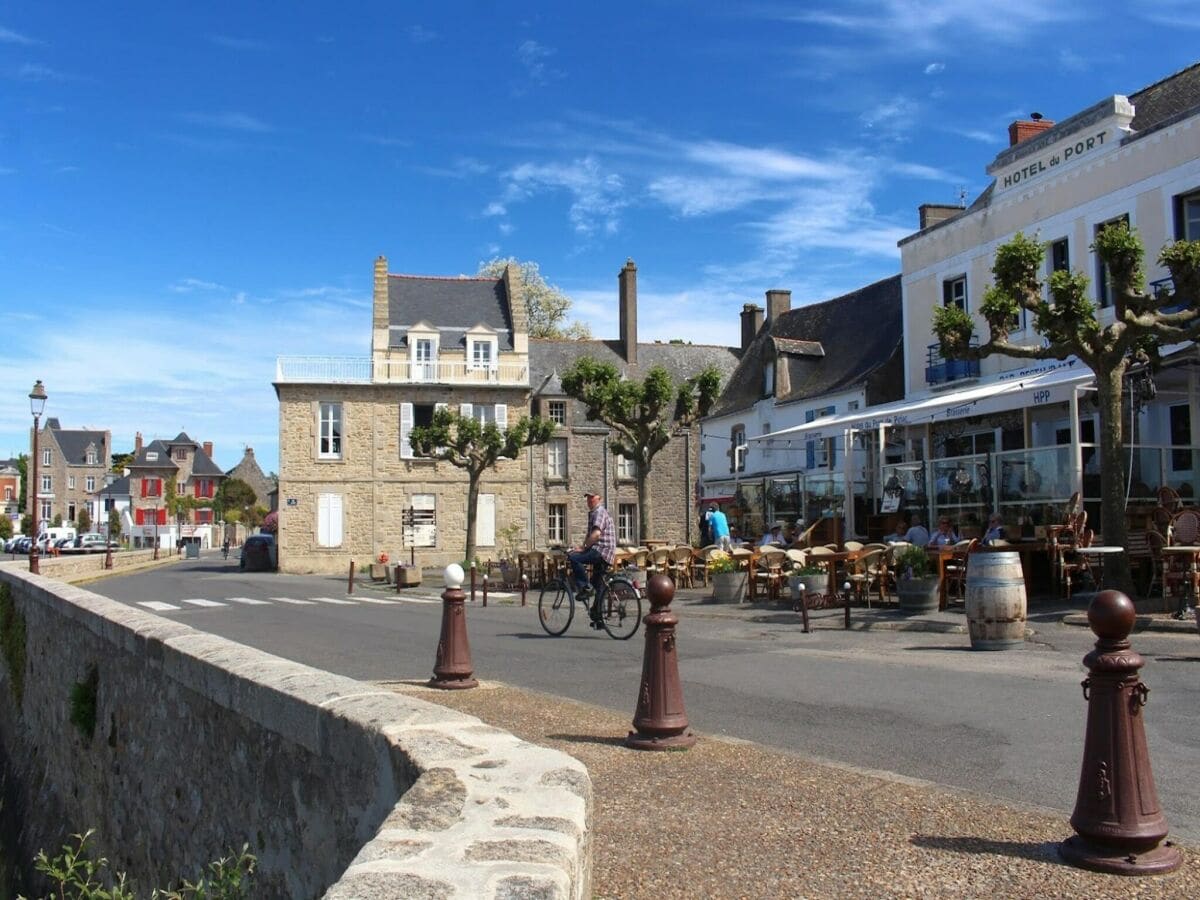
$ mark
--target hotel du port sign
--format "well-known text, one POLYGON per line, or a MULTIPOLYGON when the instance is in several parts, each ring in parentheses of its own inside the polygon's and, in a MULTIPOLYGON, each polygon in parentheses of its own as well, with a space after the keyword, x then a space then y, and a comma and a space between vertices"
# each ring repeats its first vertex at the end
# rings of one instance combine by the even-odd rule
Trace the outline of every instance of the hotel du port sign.
POLYGON ((1013 167, 997 175, 997 189, 1004 190, 1019 186, 1062 165, 1098 151, 1111 142, 1111 136, 1105 128, 1082 136, 1070 138, 1054 145, 1037 158, 1013 167))

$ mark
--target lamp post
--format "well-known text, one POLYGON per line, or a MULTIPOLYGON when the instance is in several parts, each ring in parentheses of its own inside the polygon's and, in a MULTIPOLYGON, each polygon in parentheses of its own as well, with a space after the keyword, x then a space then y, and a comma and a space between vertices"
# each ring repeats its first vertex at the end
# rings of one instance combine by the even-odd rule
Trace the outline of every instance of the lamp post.
POLYGON ((31 495, 33 499, 31 514, 32 541, 30 546, 29 567, 31 573, 40 574, 37 543, 38 529, 38 463, 39 421, 47 401, 47 394, 41 380, 37 380, 29 396, 33 422, 31 495))

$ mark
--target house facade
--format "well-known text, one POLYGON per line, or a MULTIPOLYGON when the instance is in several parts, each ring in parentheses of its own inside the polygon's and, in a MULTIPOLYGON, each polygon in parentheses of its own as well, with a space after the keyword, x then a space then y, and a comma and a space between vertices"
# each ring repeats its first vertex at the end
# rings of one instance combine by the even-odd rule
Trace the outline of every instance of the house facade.
POLYGON ((144 446, 140 431, 135 437, 134 456, 127 468, 133 545, 171 547, 179 539, 197 537, 205 544, 211 543, 211 527, 216 521, 213 504, 219 484, 226 476, 212 460, 213 443, 198 444, 183 432, 171 440, 155 440, 144 446), (171 491, 178 498, 189 498, 188 507, 172 510, 171 491))
POLYGON ((246 447, 242 458, 237 465, 225 473, 226 478, 238 479, 249 485, 255 494, 257 505, 272 511, 276 508, 275 504, 277 500, 277 487, 275 481, 264 474, 255 457, 253 448, 246 447))
MULTIPOLYGON (((94 523, 99 507, 96 493, 104 484, 104 475, 109 469, 111 458, 111 432, 91 429, 64 429, 57 418, 50 417, 38 434, 37 484, 30 483, 27 487, 26 511, 32 510, 37 503, 39 525, 49 526, 57 516, 65 523, 75 523, 80 512, 86 509, 94 523)), ((31 448, 33 436, 31 429, 31 448)))
MULTIPOLYGON (((343 572, 351 559, 362 563, 386 553, 390 560, 437 566, 461 560, 465 539, 467 479, 463 472, 450 464, 415 457, 408 440, 412 427, 429 423, 442 404, 503 428, 532 413, 554 419, 561 426, 549 445, 524 449, 517 459, 500 461, 481 481, 475 540, 480 559, 499 558, 514 547, 524 549, 577 540, 585 521, 583 490, 611 490, 609 506, 632 493, 631 480, 618 475, 615 462, 605 455, 607 428, 583 421, 582 413, 562 394, 558 376, 578 356, 589 354, 620 361, 632 372, 643 346, 636 343, 636 267, 626 267, 622 342, 530 341, 520 275, 512 266, 500 278, 444 278, 390 274, 383 256, 375 262, 370 359, 280 358, 274 383, 280 405, 279 552, 281 570, 343 572)), ((686 484, 662 488, 678 500, 676 512, 664 500, 662 516, 679 515, 677 534, 686 534, 686 484)), ((682 461, 664 467, 664 485, 685 468, 682 461)), ((664 360, 674 351, 646 350, 646 360, 664 360)), ((693 366, 703 354, 681 351, 677 357, 693 366)))
MULTIPOLYGON (((960 524, 977 525, 995 508, 1009 525, 1036 526, 1056 521, 1072 492, 1080 491, 1094 523, 1099 517, 1098 414, 1091 400, 1092 373, 1076 359, 1032 361, 995 356, 974 363, 941 359, 931 325, 935 307, 959 305, 976 319, 979 336, 988 332, 979 310, 997 248, 1019 232, 1039 238, 1046 248, 1044 277, 1058 269, 1080 270, 1090 278, 1089 294, 1103 324, 1112 317, 1107 273, 1090 246, 1099 232, 1119 221, 1136 228, 1146 248, 1147 281, 1152 289, 1170 288, 1169 273, 1155 262, 1159 249, 1172 239, 1200 239, 1200 67, 1199 63, 1132 94, 1111 96, 1057 123, 1037 116, 1011 124, 1009 144, 986 168, 993 181, 968 207, 922 206, 919 231, 901 241, 905 400, 801 425, 789 433, 796 440, 823 431, 886 442, 901 449, 903 458, 882 468, 873 488, 880 503, 887 484, 902 495, 904 504, 931 517, 947 513, 960 524)), ((1128 381, 1123 421, 1130 450, 1129 493, 1131 508, 1153 504, 1156 488, 1166 485, 1195 496, 1200 476, 1196 348, 1190 344, 1162 349, 1167 363, 1156 373, 1133 373, 1128 381)), ((1015 343, 1041 343, 1024 311, 1011 339, 1015 343)))
POLYGON ((20 517, 19 513, 21 484, 20 470, 17 459, 0 460, 0 513, 10 520, 13 526, 14 533, 19 533, 20 517))
POLYGON ((886 458, 837 431, 816 431, 801 438, 789 435, 790 429, 902 397, 903 353, 900 276, 896 275, 840 297, 791 309, 791 291, 767 290, 765 308, 747 303, 741 313, 742 359, 710 415, 702 423, 703 502, 718 503, 742 536, 757 538, 774 522, 830 520, 829 539, 835 538, 832 520, 838 520, 837 533, 863 531, 872 513, 870 486, 886 458))

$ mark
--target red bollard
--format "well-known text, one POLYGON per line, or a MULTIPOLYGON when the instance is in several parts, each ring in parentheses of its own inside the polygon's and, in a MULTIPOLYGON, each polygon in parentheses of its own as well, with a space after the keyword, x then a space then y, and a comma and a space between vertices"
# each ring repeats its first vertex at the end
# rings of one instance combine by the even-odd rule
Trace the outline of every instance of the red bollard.
POLYGON ((1084 750, 1076 805, 1070 821, 1077 834, 1058 845, 1063 860, 1086 869, 1124 875, 1148 875, 1170 873, 1182 865, 1181 851, 1170 842, 1161 843, 1169 830, 1157 796, 1147 747, 1142 714, 1149 692, 1137 675, 1145 660, 1132 648, 1127 638, 1136 620, 1133 602, 1119 591, 1105 590, 1096 595, 1088 609, 1089 624, 1098 638, 1095 648, 1083 660, 1090 673, 1082 683, 1088 710, 1084 750))
POLYGON ((695 744, 696 736, 690 731, 683 700, 675 648, 675 627, 679 620, 669 608, 676 587, 667 575, 655 574, 648 579, 647 591, 652 610, 644 619, 646 627, 644 662, 636 712, 633 721, 635 731, 630 731, 625 740, 626 747, 644 750, 676 750, 689 748, 695 744))
POLYGON ((443 615, 433 677, 428 686, 443 689, 463 689, 476 687, 479 683, 473 677, 473 668, 465 621, 464 594, 461 588, 464 578, 462 568, 456 563, 445 568, 444 581, 446 588, 442 595, 443 605, 443 615))
POLYGON ((350 560, 349 569, 347 593, 352 595, 354 586, 354 578, 355 564, 353 560, 350 560))

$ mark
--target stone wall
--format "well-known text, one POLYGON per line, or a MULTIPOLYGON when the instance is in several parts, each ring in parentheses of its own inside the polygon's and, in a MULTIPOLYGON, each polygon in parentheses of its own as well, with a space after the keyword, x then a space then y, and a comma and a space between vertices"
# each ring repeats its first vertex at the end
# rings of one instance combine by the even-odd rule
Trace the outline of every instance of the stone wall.
MULTIPOLYGON (((43 576, 70 583, 79 583, 116 573, 126 574, 140 569, 172 564, 182 559, 171 551, 161 549, 159 561, 153 559, 153 549, 145 550, 114 550, 112 554, 112 570, 105 570, 104 565, 106 555, 102 553, 74 554, 64 554, 57 557, 43 555, 39 556, 39 569, 43 576)), ((18 557, 13 560, 0 562, 0 568, 28 571, 28 557, 18 557)))
POLYGON ((470 716, 271 656, 63 584, 5 566, 0 572, 0 621, 8 622, 0 671, 0 750, 6 794, 5 815, 19 820, 20 859, 62 844, 70 833, 96 827, 95 848, 145 887, 197 872, 211 859, 247 842, 260 861, 253 896, 270 898, 590 896, 591 784, 583 765, 561 753, 529 745, 470 716), (72 721, 72 688, 95 678, 94 732, 87 736, 72 721))

